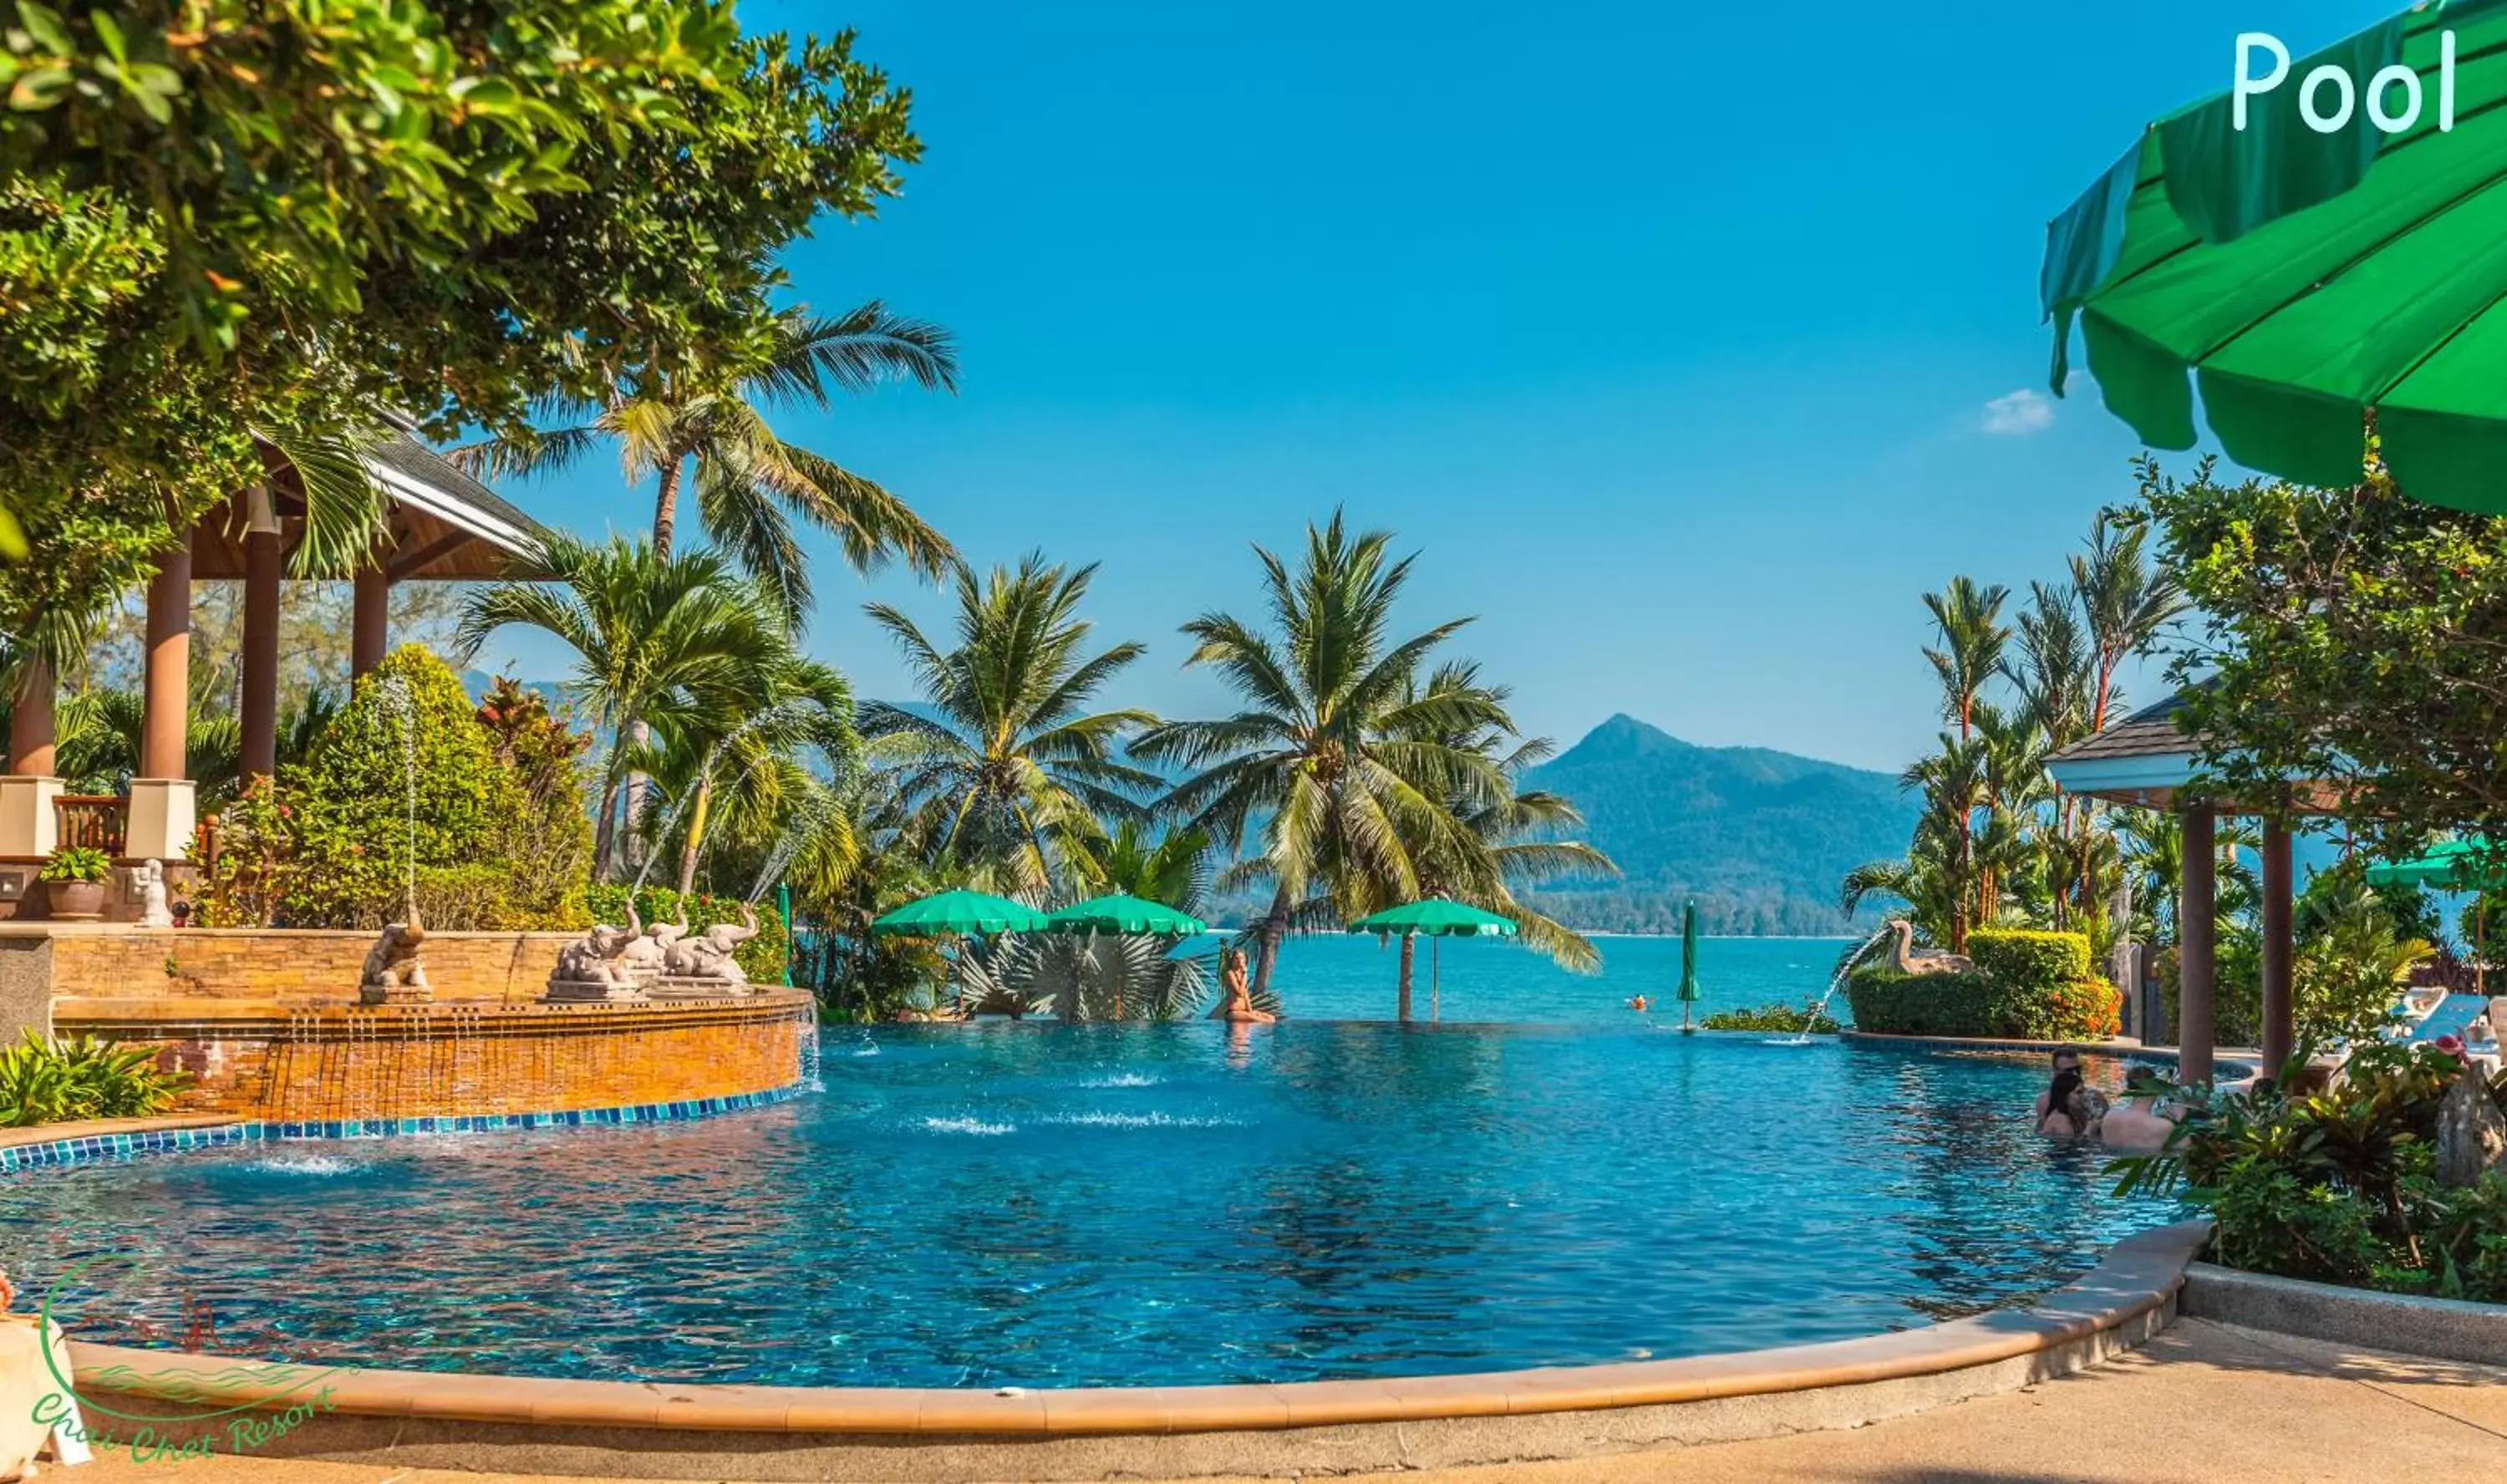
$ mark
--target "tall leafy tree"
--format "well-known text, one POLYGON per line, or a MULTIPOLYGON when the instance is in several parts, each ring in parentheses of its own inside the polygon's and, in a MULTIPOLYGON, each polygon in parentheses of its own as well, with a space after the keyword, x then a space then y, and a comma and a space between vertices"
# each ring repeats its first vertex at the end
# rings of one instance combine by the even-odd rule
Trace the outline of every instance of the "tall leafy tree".
POLYGON ((1092 626, 1079 611, 1097 568, 1052 566, 1039 554, 1027 557, 1015 571, 996 567, 984 578, 963 567, 957 573, 955 644, 945 650, 900 610, 881 603, 866 610, 902 649, 930 715, 881 703, 864 707, 861 722, 873 763, 893 769, 912 813, 909 827, 931 856, 955 856, 988 888, 1032 897, 1101 881, 1105 820, 1138 816, 1160 780, 1121 757, 1124 734, 1155 725, 1155 716, 1138 708, 1090 709, 1100 690, 1144 652, 1136 641, 1090 653, 1092 626))
POLYGON ((875 302, 831 318, 795 310, 776 314, 757 330, 716 346, 705 364, 605 386, 598 397, 550 399, 542 410, 560 425, 490 440, 455 452, 456 460, 489 476, 533 477, 566 468, 602 443, 613 445, 627 483, 656 482, 652 546, 665 559, 675 549, 683 495, 693 490, 702 526, 795 619, 809 609, 813 595, 807 563, 794 532, 794 520, 832 534, 852 566, 863 571, 895 555, 923 573, 938 576, 955 561, 952 547, 892 492, 824 456, 781 439, 768 419, 770 411, 796 406, 825 409, 837 393, 859 393, 892 379, 954 390, 957 361, 946 330, 895 314, 875 302))
POLYGON ((1258 546, 1268 629, 1223 612, 1205 613, 1182 628, 1197 644, 1187 664, 1215 666, 1242 701, 1242 710, 1221 719, 1169 723, 1141 737, 1134 749, 1142 758, 1196 771, 1168 794, 1166 807, 1211 834, 1241 859, 1232 879, 1270 886, 1272 900, 1256 930, 1255 991, 1267 994, 1279 948, 1300 904, 1312 897, 1345 922, 1382 902, 1420 894, 1419 849, 1470 850, 1473 846, 1454 803, 1504 799, 1509 788, 1496 761, 1441 739, 1511 722, 1482 689, 1418 691, 1415 682, 1439 646, 1471 621, 1457 618, 1397 641, 1391 618, 1415 558, 1388 559, 1389 531, 1352 533, 1338 511, 1323 526, 1309 526, 1303 560, 1297 566, 1258 546), (1258 827, 1260 848, 1247 856, 1246 837, 1258 827))
MULTIPOLYGON (((2104 729, 2114 717, 2118 696, 2117 675, 2125 661, 2148 651, 2185 611, 2187 602, 2183 584, 2176 575, 2153 562, 2147 550, 2150 529, 2146 522, 2119 523, 2103 512, 2095 522, 2085 551, 2071 556, 2072 587, 2078 597, 2093 664, 2088 727, 2092 732, 2104 729)), ((2147 489, 2153 468, 2145 463, 2141 474, 2147 489)))
MULTIPOLYGON (((788 655, 788 641, 775 606, 716 553, 700 551, 664 559, 646 541, 616 538, 599 546, 559 535, 548 544, 545 563, 552 581, 505 583, 485 588, 470 597, 456 636, 455 651, 466 662, 493 633, 509 625, 536 627, 574 652, 569 688, 583 719, 611 740, 628 737, 672 706, 713 706, 728 709, 754 693, 759 658, 788 655)), ((597 868, 606 874, 616 863, 619 792, 632 749, 613 746, 601 773, 596 842, 597 868)))
POLYGON ((2012 631, 1999 620, 2009 590, 1999 585, 1982 585, 1964 575, 1953 577, 1942 592, 1925 595, 1923 600, 1934 620, 1940 647, 1923 651, 1943 685, 1946 719, 1955 723, 1963 740, 1973 734, 1973 711, 1984 686, 2000 670, 2012 631))

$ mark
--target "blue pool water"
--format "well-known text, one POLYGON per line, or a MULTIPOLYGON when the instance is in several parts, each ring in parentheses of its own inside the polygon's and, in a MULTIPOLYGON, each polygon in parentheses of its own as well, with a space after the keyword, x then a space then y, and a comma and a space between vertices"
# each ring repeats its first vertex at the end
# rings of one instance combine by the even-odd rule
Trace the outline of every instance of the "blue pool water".
POLYGON ((202 1348, 320 1361, 562 1376, 820 1384, 1038 1386, 1284 1381, 1669 1357, 1853 1335, 1923 1323, 2044 1291, 2094 1261, 2103 1245, 2173 1212, 2110 1197, 2094 1151, 2056 1147, 2029 1132, 2025 1110, 2045 1076, 2036 1061, 1613 1028, 1295 1024, 1229 1035, 1217 1026, 902 1028, 828 1037, 823 1091, 761 1110, 680 1125, 256 1146, 57 1172, 0 1183, 0 1260, 32 1297, 81 1257, 110 1253, 62 1298, 86 1336, 179 1343, 189 1320, 202 1348))

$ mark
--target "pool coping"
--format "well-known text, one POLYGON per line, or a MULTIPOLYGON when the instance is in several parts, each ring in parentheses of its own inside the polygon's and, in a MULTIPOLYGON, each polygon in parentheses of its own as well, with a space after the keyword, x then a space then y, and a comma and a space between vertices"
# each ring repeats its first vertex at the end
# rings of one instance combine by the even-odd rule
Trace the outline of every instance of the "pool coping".
MULTIPOLYGON (((2059 1050, 2073 1050, 2089 1056, 2102 1056, 2174 1064, 2180 1061, 2182 1047, 2152 1045, 2128 1038, 2090 1040, 2043 1040, 2009 1037, 1970 1037, 1927 1036, 1863 1032, 1847 1026, 1836 1033, 1842 1041, 1887 1047, 1952 1050, 2029 1052, 2049 1055, 2059 1050)), ((2235 1070, 2249 1077, 2258 1073, 2263 1053, 2253 1048, 2220 1047, 2214 1049, 2215 1068, 2235 1070)))
POLYGON ((238 1119, 224 1115, 172 1115, 155 1118, 85 1121, 0 1131, 0 1176, 119 1161, 142 1155, 242 1144, 522 1131, 556 1128, 648 1126, 757 1109, 800 1097, 810 1085, 805 1079, 765 1091, 671 1102, 563 1111, 308 1121, 238 1119))
POLYGON ((2117 1242, 2094 1268, 2038 1302, 1887 1334, 1707 1357, 1438 1376, 1185 1387, 975 1390, 643 1383, 372 1369, 261 1368, 233 1357, 69 1342, 76 1374, 126 1366, 136 1385, 104 1394, 245 1408, 285 1408, 318 1380, 328 1410, 353 1418, 603 1430, 878 1435, 911 1440, 970 1439, 994 1442, 1215 1432, 1269 1432, 1317 1427, 1435 1422, 1684 1405, 1914 1380, 2023 1361, 2011 1386, 2063 1373, 2135 1343, 2171 1318, 2187 1267, 2208 1236, 2207 1221, 2159 1227, 2117 1242))

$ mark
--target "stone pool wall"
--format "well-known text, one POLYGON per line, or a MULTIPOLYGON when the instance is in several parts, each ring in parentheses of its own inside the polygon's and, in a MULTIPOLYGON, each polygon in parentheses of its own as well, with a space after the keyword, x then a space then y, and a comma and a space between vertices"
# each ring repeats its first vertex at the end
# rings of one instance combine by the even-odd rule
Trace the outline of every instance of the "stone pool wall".
POLYGON ((178 1108, 280 1123, 518 1114, 679 1103, 775 1091, 796 1083, 815 1006, 808 995, 779 989, 745 1001, 570 1005, 451 1003, 404 1006, 289 1008, 265 1002, 58 1001, 54 1008, 57 1030, 155 1047, 162 1062, 194 1077, 178 1108))
MULTIPOLYGON (((140 929, 118 924, 0 923, 0 987, 14 982, 40 983, 54 999, 217 999, 308 1005, 354 1003, 362 963, 376 937, 372 932, 301 929, 140 929)), ((570 932, 429 932, 423 958, 437 1000, 527 1002, 538 996, 570 932)))

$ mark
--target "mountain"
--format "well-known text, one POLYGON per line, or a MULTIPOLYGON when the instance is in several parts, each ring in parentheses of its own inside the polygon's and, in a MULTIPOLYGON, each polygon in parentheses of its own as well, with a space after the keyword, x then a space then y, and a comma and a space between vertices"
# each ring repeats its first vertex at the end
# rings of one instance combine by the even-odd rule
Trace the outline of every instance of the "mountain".
POLYGON ((1917 806, 1891 776, 1761 748, 1697 746, 1623 714, 1602 723, 1568 751, 1526 774, 1522 784, 1563 794, 1584 811, 1589 840, 1622 866, 1623 881, 1561 882, 1526 894, 1542 909, 1576 926, 1598 930, 1675 931, 1685 900, 1695 896, 1704 931, 1750 934, 1820 933, 1845 930, 1835 900, 1844 872, 1871 860, 1904 856, 1916 817, 1917 806))

